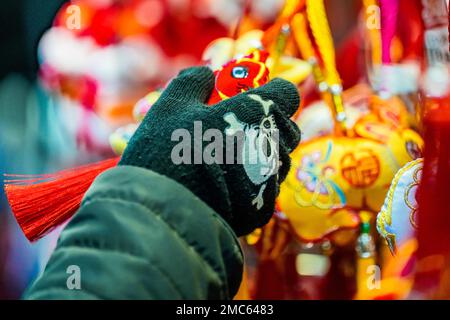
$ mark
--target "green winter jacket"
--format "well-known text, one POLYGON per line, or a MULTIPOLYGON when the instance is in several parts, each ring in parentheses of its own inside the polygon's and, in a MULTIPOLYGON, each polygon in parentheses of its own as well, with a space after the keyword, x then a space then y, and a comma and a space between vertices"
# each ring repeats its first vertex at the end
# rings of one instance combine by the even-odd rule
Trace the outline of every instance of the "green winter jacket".
POLYGON ((97 178, 85 196, 80 209, 62 232, 57 245, 42 275, 25 294, 24 299, 231 299, 236 293, 242 277, 243 256, 236 236, 233 231, 220 216, 182 185, 166 177, 145 169, 129 166, 119 166, 104 173, 97 178), (79 276, 79 281, 73 285, 73 276, 79 276), (71 272, 78 269, 78 275, 71 272))

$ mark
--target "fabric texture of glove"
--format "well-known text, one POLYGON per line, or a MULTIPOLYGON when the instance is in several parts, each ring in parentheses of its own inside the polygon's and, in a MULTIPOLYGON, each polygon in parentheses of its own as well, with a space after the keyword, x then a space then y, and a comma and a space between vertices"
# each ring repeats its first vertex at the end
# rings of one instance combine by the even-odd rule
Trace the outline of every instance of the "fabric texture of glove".
POLYGON ((289 119, 298 109, 300 100, 297 88, 290 82, 280 79, 275 79, 263 86, 237 95, 212 106, 205 105, 213 89, 215 81, 213 72, 208 67, 194 67, 183 71, 170 83, 160 98, 150 110, 130 141, 119 164, 146 168, 166 176, 182 184, 223 217, 227 221, 238 236, 245 235, 268 222, 274 211, 276 197, 279 191, 279 184, 285 179, 290 167, 289 153, 300 143, 300 132, 297 125, 289 119))

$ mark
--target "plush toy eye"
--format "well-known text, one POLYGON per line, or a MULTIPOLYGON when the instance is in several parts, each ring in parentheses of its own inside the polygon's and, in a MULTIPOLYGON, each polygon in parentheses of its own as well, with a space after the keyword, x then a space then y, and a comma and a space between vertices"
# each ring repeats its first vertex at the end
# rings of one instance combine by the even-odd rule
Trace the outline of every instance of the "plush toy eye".
POLYGON ((243 79, 248 77, 248 68, 240 66, 239 66, 232 68, 232 77, 238 79, 243 79))

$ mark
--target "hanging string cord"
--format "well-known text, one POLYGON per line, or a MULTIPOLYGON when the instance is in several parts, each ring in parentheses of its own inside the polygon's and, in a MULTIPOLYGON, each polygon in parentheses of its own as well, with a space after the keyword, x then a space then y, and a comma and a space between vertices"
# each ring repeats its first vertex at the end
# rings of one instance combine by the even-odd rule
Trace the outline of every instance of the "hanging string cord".
POLYGON ((273 44, 275 44, 274 49, 271 54, 275 61, 275 65, 279 62, 279 58, 281 57, 285 50, 288 44, 291 34, 291 21, 296 14, 305 6, 305 0, 287 0, 284 5, 276 21, 272 27, 265 31, 263 38, 263 42, 269 42, 268 39, 271 39, 273 44))
POLYGON ((307 21, 304 13, 297 13, 293 18, 291 22, 294 38, 296 42, 301 55, 303 59, 307 61, 311 66, 314 79, 316 83, 321 94, 328 90, 328 86, 325 79, 323 72, 317 58, 312 41, 311 40, 308 33, 307 21))
POLYGON ((325 77, 328 84, 330 93, 332 97, 332 102, 336 120, 344 132, 347 128, 346 123, 347 119, 342 98, 342 81, 337 70, 335 56, 335 50, 330 28, 327 17, 323 0, 307 0, 306 12, 310 24, 314 39, 319 50, 326 72, 325 77))

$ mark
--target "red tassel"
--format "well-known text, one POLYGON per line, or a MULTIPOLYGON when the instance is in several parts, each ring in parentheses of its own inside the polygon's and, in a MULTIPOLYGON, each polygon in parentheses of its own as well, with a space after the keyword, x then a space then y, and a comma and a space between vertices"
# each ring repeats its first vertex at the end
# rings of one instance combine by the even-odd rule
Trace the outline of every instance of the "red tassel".
POLYGON ((26 237, 32 242, 39 239, 70 218, 79 208, 84 195, 96 177, 104 171, 117 165, 121 157, 116 158, 110 159, 62 171, 53 174, 35 175, 4 175, 11 180, 5 180, 5 192, 14 215, 19 225, 22 229, 26 237))

